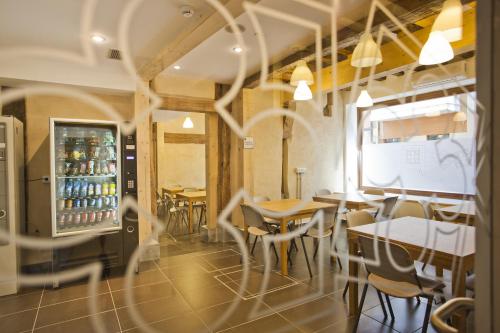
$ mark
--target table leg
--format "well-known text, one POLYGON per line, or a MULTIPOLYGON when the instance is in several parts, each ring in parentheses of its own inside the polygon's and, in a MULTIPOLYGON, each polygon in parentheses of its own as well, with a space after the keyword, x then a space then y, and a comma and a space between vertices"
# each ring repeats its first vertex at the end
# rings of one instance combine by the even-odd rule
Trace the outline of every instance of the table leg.
MULTIPOLYGON (((353 260, 349 260, 349 277, 354 280, 349 281, 349 315, 352 316, 356 315, 358 310, 358 285, 357 281, 358 275, 358 263, 353 260)), ((356 239, 351 239, 348 241, 349 245, 349 255, 355 257, 353 256, 358 256, 358 245, 356 239)))
POLYGON ((436 265, 435 268, 436 273, 436 277, 443 278, 443 267, 438 265, 436 265))
MULTIPOLYGON (((466 293, 465 286, 466 274, 466 270, 458 263, 456 263, 455 268, 452 273, 452 293, 453 297, 464 297, 466 293)), ((462 311, 452 316, 452 322, 453 326, 459 330, 459 332, 466 332, 466 319, 465 312, 462 311)))
POLYGON ((189 233, 192 233, 192 225, 193 207, 193 201, 189 200, 188 213, 188 225, 189 233))
MULTIPOLYGON (((288 252, 287 254, 288 248, 288 242, 286 241, 282 241, 281 244, 280 248, 281 260, 281 271, 282 275, 287 276, 288 276, 288 257, 287 259, 288 252)), ((282 235, 286 234, 288 232, 287 227, 287 221, 281 221, 280 226, 280 231, 282 235)))

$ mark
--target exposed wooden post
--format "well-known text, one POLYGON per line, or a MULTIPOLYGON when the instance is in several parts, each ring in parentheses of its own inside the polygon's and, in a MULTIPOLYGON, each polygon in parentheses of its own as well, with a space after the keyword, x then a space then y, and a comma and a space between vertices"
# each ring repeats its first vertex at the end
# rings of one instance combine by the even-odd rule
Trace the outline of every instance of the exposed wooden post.
MULTIPOLYGON (((224 209, 229 202, 231 198, 230 158, 231 146, 231 130, 224 120, 220 117, 218 117, 219 157, 219 170, 217 187, 218 185, 218 215, 224 209)), ((230 85, 216 84, 215 87, 215 101, 221 98, 230 90, 230 85)), ((228 108, 231 113, 232 104, 228 108)))
MULTIPOLYGON (((231 131, 230 138, 230 179, 231 197, 235 195, 237 191, 244 187, 244 174, 243 141, 237 134, 231 131)), ((231 109, 233 118, 242 126, 243 124, 243 91, 242 89, 232 103, 232 109, 231 109)), ((232 224, 239 227, 244 227, 243 218, 241 209, 237 208, 232 211, 232 224)))
MULTIPOLYGON (((151 212, 152 202, 154 202, 151 197, 151 187, 152 183, 151 178, 151 167, 152 163, 151 148, 151 136, 152 132, 151 127, 151 117, 145 117, 141 122, 137 124, 136 130, 137 152, 137 178, 138 200, 138 206, 147 212, 151 212)), ((149 99, 144 92, 137 87, 134 97, 134 112, 136 116, 145 111, 149 106, 149 99)), ((150 236, 152 230, 151 225, 146 216, 139 214, 139 243, 143 243, 146 238, 150 236)), ((149 82, 145 81, 144 84, 149 87, 149 82)))
POLYGON ((219 166, 219 149, 218 126, 218 115, 215 113, 205 113, 205 120, 206 144, 205 155, 206 153, 206 178, 207 200, 207 213, 206 215, 209 238, 210 242, 218 239, 216 237, 218 209, 218 188, 219 166))

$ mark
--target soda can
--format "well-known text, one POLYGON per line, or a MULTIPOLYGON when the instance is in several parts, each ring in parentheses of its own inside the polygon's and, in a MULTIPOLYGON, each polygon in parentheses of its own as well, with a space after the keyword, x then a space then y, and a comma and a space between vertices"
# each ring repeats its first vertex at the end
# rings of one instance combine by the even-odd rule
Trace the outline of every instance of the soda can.
POLYGON ((63 213, 59 213, 57 216, 57 222, 59 226, 60 228, 61 226, 61 228, 65 226, 65 218, 63 213))
POLYGON ((107 196, 109 193, 109 184, 106 182, 105 181, 102 185, 102 195, 107 196))
POLYGON ((111 201, 111 197, 107 196, 105 198, 104 196, 103 202, 103 206, 106 207, 110 207, 111 201))
POLYGON ((57 210, 60 211, 64 210, 65 206, 65 200, 63 199, 58 199, 57 202, 57 210))
POLYGON ((117 198, 116 196, 112 196, 111 198, 110 207, 115 208, 117 207, 117 198))
POLYGON ((73 213, 69 213, 65 214, 66 216, 66 224, 71 224, 73 223, 73 219, 74 215, 73 213))
POLYGON ((79 225, 81 221, 81 218, 80 213, 76 213, 75 215, 74 213, 74 223, 78 225, 79 225))
POLYGON ((92 210, 89 214, 89 223, 95 223, 96 217, 96 213, 93 211, 92 210))
POLYGON ((96 208, 101 209, 103 204, 103 200, 102 197, 98 197, 100 198, 97 198, 96 204, 96 208))
POLYGON ((109 220, 111 217, 111 210, 108 210, 104 211, 104 220, 109 220))
POLYGON ((81 206, 81 201, 80 199, 76 199, 74 200, 73 201, 73 208, 80 208, 81 206))
POLYGON ((85 198, 81 200, 81 206, 82 208, 86 208, 88 205, 88 199, 85 198))
POLYGON ((103 213, 102 211, 98 211, 96 214, 96 218, 97 222, 101 222, 103 217, 103 213))
POLYGON ((96 183, 95 186, 95 195, 98 196, 102 194, 102 185, 100 183, 96 183))
POLYGON ((88 222, 88 213, 86 212, 82 212, 81 215, 81 223, 83 224, 87 224, 88 222))
POLYGON ((87 174, 90 175, 94 175, 94 162, 93 160, 89 160, 87 163, 87 174))
POLYGON ((96 199, 94 198, 90 198, 92 199, 88 199, 88 206, 91 207, 95 207, 96 205, 96 199))
POLYGON ((117 214, 116 209, 113 209, 111 212, 112 220, 115 221, 117 220, 117 214))
POLYGON ((65 204, 65 208, 67 209, 71 209, 73 206, 73 200, 71 199, 66 199, 65 204))

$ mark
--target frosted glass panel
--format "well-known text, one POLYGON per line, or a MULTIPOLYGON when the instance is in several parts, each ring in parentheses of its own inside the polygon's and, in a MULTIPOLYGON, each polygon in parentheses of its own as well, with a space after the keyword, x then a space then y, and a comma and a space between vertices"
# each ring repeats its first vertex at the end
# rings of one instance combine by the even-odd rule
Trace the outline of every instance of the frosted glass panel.
POLYGON ((463 95, 436 99, 427 101, 425 108, 429 110, 429 105, 436 105, 436 112, 430 115, 423 112, 416 112, 402 116, 408 109, 419 110, 412 104, 399 105, 395 108, 387 108, 385 116, 382 109, 377 110, 375 118, 366 114, 363 130, 362 161, 362 186, 394 188, 440 192, 475 194, 475 138, 474 134, 475 122, 474 113, 469 110, 466 114, 466 120, 456 121, 454 117, 457 112, 466 111, 467 105, 467 96, 463 95))

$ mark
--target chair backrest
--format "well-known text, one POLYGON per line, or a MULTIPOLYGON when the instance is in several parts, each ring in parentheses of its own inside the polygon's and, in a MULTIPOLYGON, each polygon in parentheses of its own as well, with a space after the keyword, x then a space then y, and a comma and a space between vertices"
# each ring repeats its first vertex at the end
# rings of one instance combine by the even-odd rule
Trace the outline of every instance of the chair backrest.
POLYGON ((407 250, 402 246, 380 239, 376 242, 374 238, 359 236, 358 239, 360 247, 361 255, 365 260, 364 264, 368 272, 393 281, 410 283, 414 285, 420 286, 413 260, 407 250), (389 257, 390 254, 395 262, 399 267, 393 265, 389 257), (378 249, 378 262, 376 255, 376 249, 378 249))
POLYGON ((386 219, 391 218, 394 207, 396 204, 398 199, 397 195, 393 197, 389 197, 383 200, 383 208, 378 212, 376 217, 379 218, 384 218, 386 219))
POLYGON ((241 208, 243 213, 244 218, 244 222, 247 226, 256 227, 263 227, 265 222, 263 217, 261 213, 251 206, 245 204, 241 204, 241 208))
POLYGON ((374 217, 366 211, 360 210, 361 211, 356 211, 350 212, 346 214, 347 223, 348 227, 354 227, 372 223, 376 222, 375 221, 374 217))
POLYGON ((320 189, 315 192, 316 197, 317 196, 324 195, 329 195, 333 193, 328 189, 320 189))
POLYGON ((385 195, 385 191, 383 189, 375 188, 369 188, 365 190, 364 189, 364 194, 377 195, 385 195))
POLYGON ((267 196, 254 196, 253 199, 254 203, 264 202, 266 201, 270 201, 270 198, 267 196))
MULTIPOLYGON (((336 205, 335 207, 325 208, 317 210, 312 217, 313 219, 319 215, 321 211, 322 211, 324 215, 323 216, 324 219, 323 230, 327 230, 332 228, 333 227, 334 227, 338 208, 336 205)), ((316 225, 312 228, 319 229, 319 225, 316 225)))
POLYGON ((424 207, 420 202, 410 201, 402 201, 398 203, 397 207, 396 207, 393 215, 394 218, 398 218, 408 216, 423 218, 432 218, 429 216, 427 216, 427 213, 424 207))

